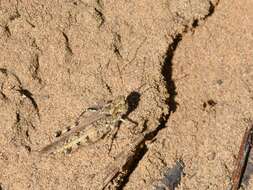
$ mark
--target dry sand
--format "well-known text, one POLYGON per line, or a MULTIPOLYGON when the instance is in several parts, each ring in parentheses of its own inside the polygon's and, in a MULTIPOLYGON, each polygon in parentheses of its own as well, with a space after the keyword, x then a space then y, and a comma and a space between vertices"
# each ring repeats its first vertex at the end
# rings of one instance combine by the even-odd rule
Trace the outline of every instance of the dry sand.
MULTIPOLYGON (((164 168, 173 166, 176 160, 180 158, 185 164, 184 175, 177 189, 188 190, 194 189, 227 190, 243 134, 253 115, 253 3, 249 0, 236 1, 200 0, 163 0, 159 1, 143 0, 75 0, 53 1, 47 0, 37 1, 1 0, 0 5, 0 167, 0 190, 99 189, 110 165, 115 162, 115 158, 122 150, 126 150, 135 138, 144 131, 153 130, 152 134, 135 153, 134 160, 125 171, 125 175, 118 181, 119 187, 111 185, 110 189, 152 189, 154 183, 162 177, 164 168), (114 140, 111 152, 107 154, 111 137, 105 138, 90 146, 83 146, 69 154, 56 154, 42 157, 32 153, 55 141, 55 132, 73 124, 79 115, 88 107, 102 100, 114 99, 120 95, 124 95, 131 109, 129 117, 139 125, 126 121, 122 123, 114 140)), ((253 179, 250 175, 244 182, 245 189, 253 189, 253 179)))

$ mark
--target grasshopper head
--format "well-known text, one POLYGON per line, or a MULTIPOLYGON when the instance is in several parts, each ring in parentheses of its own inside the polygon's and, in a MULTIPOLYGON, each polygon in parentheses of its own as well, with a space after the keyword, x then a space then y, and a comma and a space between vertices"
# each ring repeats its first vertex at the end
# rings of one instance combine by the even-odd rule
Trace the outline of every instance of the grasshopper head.
POLYGON ((122 95, 118 96, 116 99, 115 98, 112 102, 110 113, 113 117, 118 118, 118 117, 122 117, 122 115, 126 113, 128 109, 127 103, 125 97, 122 95))

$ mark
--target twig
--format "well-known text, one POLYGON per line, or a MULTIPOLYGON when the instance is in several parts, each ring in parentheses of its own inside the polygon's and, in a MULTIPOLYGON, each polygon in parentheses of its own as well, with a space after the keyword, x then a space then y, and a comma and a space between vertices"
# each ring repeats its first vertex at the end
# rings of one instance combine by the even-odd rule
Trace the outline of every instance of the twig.
POLYGON ((108 185, 111 182, 121 173, 127 172, 127 165, 131 163, 133 161, 136 154, 136 152, 141 145, 145 142, 147 135, 151 133, 153 131, 151 130, 141 134, 133 140, 133 143, 131 143, 127 150, 122 151, 122 152, 117 155, 115 160, 114 163, 111 164, 113 165, 106 167, 109 168, 107 172, 106 171, 106 176, 103 180, 102 186, 99 188, 102 190, 104 190, 108 185))
POLYGON ((252 146, 253 136, 253 124, 250 128, 246 128, 239 151, 238 156, 236 162, 236 166, 233 172, 232 177, 232 186, 231 190, 238 190, 240 186, 247 163, 248 157, 252 146))

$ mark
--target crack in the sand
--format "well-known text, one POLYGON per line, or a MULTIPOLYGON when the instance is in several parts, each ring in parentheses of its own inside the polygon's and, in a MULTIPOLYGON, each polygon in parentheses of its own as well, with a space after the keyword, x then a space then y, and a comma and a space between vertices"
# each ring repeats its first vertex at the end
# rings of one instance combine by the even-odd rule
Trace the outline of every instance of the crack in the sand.
MULTIPOLYGON (((196 29, 199 25, 199 20, 194 20, 194 21, 191 27, 186 26, 185 30, 181 33, 179 33, 173 37, 172 36, 173 41, 169 46, 166 52, 162 68, 161 73, 166 84, 166 89, 170 96, 166 99, 166 103, 169 107, 169 113, 167 114, 162 114, 159 120, 159 126, 153 131, 147 135, 143 143, 144 146, 139 146, 138 150, 136 148, 135 154, 133 158, 127 167, 127 174, 124 175, 118 185, 117 189, 120 190, 124 189, 124 188, 128 182, 131 175, 135 170, 140 162, 147 152, 148 150, 147 146, 145 145, 145 141, 154 139, 157 135, 162 129, 166 128, 166 124, 172 112, 175 112, 177 108, 178 103, 174 100, 177 94, 176 90, 176 86, 172 76, 173 74, 173 58, 180 41, 183 39, 183 35, 190 31, 192 31, 196 29)), ((215 9, 219 3, 219 1, 218 0, 216 4, 214 4, 210 1, 210 5, 208 14, 202 19, 200 20, 204 21, 211 16, 212 16, 215 11, 215 9)))
POLYGON ((139 146, 138 149, 136 149, 134 157, 131 160, 131 164, 130 162, 127 166, 127 174, 123 176, 120 182, 121 182, 117 188, 118 190, 122 190, 125 186, 129 180, 129 178, 133 171, 137 168, 138 164, 142 159, 148 150, 147 146, 145 145, 145 141, 154 139, 160 130, 161 130, 166 127, 166 124, 168 120, 171 113, 172 112, 176 111, 177 105, 176 100, 175 102, 176 90, 175 84, 172 78, 172 68, 173 64, 172 61, 174 54, 175 51, 178 45, 182 38, 182 34, 178 34, 174 39, 172 44, 170 44, 167 50, 163 64, 162 70, 161 73, 163 76, 164 80, 166 83, 166 88, 170 96, 166 101, 166 105, 167 103, 169 107, 169 113, 167 114, 162 114, 160 118, 159 119, 159 126, 154 130, 149 133, 145 136, 144 142, 142 142, 143 146, 139 146))

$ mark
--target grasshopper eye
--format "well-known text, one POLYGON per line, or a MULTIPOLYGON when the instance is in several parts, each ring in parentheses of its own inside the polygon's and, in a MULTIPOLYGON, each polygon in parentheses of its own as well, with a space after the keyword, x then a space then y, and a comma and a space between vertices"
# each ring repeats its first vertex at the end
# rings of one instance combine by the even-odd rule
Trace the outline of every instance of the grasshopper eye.
POLYGON ((62 131, 58 130, 60 131, 56 131, 55 133, 55 137, 60 137, 62 133, 62 131))

